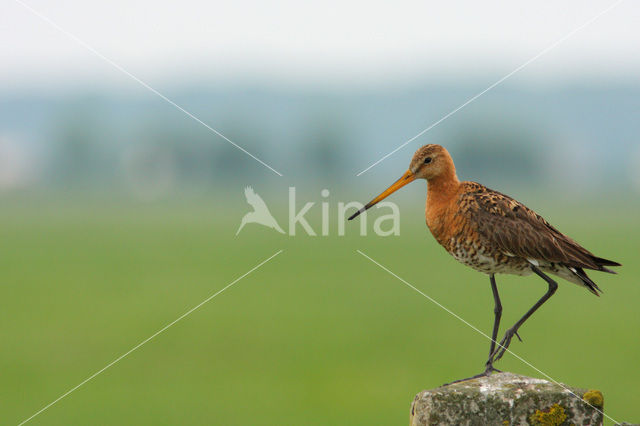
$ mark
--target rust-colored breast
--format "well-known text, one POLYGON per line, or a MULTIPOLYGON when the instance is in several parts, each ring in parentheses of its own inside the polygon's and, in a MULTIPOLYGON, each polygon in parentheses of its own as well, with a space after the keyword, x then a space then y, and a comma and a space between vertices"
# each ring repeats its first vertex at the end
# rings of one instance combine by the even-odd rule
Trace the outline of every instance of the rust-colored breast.
POLYGON ((426 222, 432 234, 435 238, 445 249, 451 253, 457 243, 468 245, 476 244, 479 242, 478 235, 473 226, 471 227, 469 211, 471 207, 469 200, 462 196, 465 190, 464 182, 456 188, 448 193, 437 188, 430 188, 427 200, 426 211, 426 222))

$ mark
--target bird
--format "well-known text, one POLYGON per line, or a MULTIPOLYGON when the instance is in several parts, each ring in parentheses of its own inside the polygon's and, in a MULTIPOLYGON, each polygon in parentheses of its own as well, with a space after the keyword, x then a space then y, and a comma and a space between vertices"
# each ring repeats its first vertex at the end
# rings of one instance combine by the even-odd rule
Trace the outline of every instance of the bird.
POLYGON ((257 223, 268 227, 274 229, 280 233, 284 234, 285 233, 272 215, 263 199, 254 191, 251 186, 246 187, 244 192, 247 203, 253 207, 253 211, 249 212, 242 218, 241 223, 236 233, 237 236, 246 223, 257 223))
POLYGON ((396 182, 347 219, 351 220, 412 181, 424 178, 427 182, 427 195, 425 213, 426 223, 432 235, 441 246, 459 262, 489 276, 494 302, 494 321, 488 359, 481 374, 457 382, 490 375, 501 370, 494 368, 494 363, 501 359, 515 335, 522 342, 518 330, 557 290, 558 284, 550 275, 556 276, 585 288, 593 294, 599 297, 600 289, 584 270, 591 270, 616 274, 608 266, 622 266, 617 262, 596 256, 568 236, 562 233, 534 211, 515 199, 476 182, 459 180, 452 157, 444 147, 436 144, 428 144, 418 149, 413 156, 408 169, 396 182), (497 342, 502 312, 502 306, 495 278, 496 274, 512 274, 522 276, 535 274, 547 283, 547 291, 514 325, 506 330, 503 338, 497 342))

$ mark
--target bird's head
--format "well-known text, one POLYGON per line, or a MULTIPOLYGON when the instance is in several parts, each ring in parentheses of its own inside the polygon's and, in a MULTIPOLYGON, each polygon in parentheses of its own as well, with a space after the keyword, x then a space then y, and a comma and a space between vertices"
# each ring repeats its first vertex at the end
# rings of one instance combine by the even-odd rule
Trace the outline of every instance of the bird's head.
POLYGON ((429 181, 441 178, 457 180, 454 163, 448 151, 442 146, 435 144, 430 144, 421 147, 415 153, 410 163, 409 168, 401 178, 355 213, 349 217, 349 221, 354 218, 407 184, 417 179, 425 179, 429 181))
POLYGON ((411 161, 409 168, 407 172, 415 177, 411 180, 420 179, 424 179, 429 180, 437 178, 444 175, 449 175, 452 171, 455 176, 455 168, 451 156, 445 148, 440 145, 433 144, 429 144, 418 149, 415 153, 411 161))

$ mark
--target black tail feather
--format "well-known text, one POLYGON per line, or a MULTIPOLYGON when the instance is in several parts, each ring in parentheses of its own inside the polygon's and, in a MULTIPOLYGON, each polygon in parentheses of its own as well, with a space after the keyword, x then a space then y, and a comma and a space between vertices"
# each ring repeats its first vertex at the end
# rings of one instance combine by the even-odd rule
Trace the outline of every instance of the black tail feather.
POLYGON ((581 279, 584 284, 591 292, 597 296, 599 296, 602 291, 597 285, 594 281, 591 280, 582 268, 575 268, 575 274, 581 279))
POLYGON ((586 268, 589 269, 593 269, 604 272, 614 274, 616 274, 616 272, 610 269, 605 267, 606 266, 622 266, 620 263, 610 260, 594 256, 590 257, 594 263, 599 267, 597 268, 586 268))
POLYGON ((592 257, 593 261, 600 266, 622 266, 620 263, 610 260, 594 256, 592 257))

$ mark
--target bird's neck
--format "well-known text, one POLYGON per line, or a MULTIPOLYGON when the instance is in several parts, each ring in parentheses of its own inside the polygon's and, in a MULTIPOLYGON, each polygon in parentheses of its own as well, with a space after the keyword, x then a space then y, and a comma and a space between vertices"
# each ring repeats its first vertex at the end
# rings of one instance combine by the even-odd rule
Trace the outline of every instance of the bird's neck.
POLYGON ((427 203, 436 206, 440 205, 449 200, 457 194, 460 184, 460 183, 454 171, 449 173, 442 174, 428 180, 428 190, 427 203))
POLYGON ((425 209, 427 224, 431 228, 444 220, 446 210, 458 192, 460 187, 460 183, 454 171, 453 173, 443 174, 428 180, 428 188, 427 199, 425 209))

